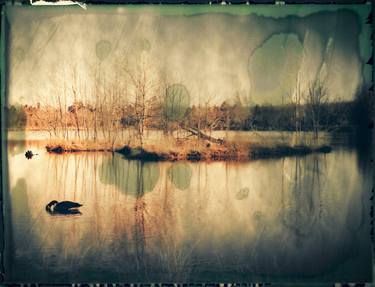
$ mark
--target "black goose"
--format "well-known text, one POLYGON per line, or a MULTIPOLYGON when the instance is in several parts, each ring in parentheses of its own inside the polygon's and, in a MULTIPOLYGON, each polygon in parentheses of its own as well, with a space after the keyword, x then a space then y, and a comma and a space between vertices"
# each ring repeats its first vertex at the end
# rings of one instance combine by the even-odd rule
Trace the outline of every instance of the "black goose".
POLYGON ((25 157, 29 160, 30 158, 31 160, 33 156, 38 155, 39 154, 35 154, 30 150, 29 150, 25 153, 25 157))
POLYGON ((65 201, 59 202, 55 200, 52 201, 46 205, 46 211, 50 213, 51 214, 81 214, 78 208, 82 206, 82 204, 70 201, 65 201))

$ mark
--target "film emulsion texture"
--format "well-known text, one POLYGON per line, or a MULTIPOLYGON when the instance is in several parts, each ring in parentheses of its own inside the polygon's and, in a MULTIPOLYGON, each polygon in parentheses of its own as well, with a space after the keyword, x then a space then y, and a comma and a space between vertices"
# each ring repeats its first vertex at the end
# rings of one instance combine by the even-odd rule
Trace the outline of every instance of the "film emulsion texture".
POLYGON ((371 5, 212 6, 137 5, 133 6, 89 6, 86 11, 79 8, 5 7, 7 69, 5 103, 7 142, 2 165, 7 187, 4 191, 5 239, 4 265, 6 282, 294 282, 302 283, 368 282, 372 280, 371 236, 371 136, 368 128, 372 90, 371 27, 368 23, 371 5))

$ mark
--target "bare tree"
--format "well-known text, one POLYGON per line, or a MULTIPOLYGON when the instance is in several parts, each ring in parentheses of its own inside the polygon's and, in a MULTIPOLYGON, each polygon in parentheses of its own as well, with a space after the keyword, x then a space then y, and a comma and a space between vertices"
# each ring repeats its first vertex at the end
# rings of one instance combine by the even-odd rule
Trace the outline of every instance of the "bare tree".
POLYGON ((157 102, 157 98, 156 94, 159 89, 160 82, 157 77, 152 65, 151 65, 147 54, 143 53, 135 58, 135 63, 131 63, 130 61, 125 61, 124 69, 130 81, 130 91, 133 100, 128 103, 132 106, 133 112, 132 117, 141 148, 143 145, 143 137, 145 129, 145 125, 147 120, 153 116, 151 111, 157 102))
POLYGON ((311 122, 314 134, 314 138, 317 140, 320 127, 320 118, 321 112, 323 105, 327 103, 327 90, 324 84, 319 79, 314 81, 314 83, 310 85, 306 97, 306 106, 308 118, 311 122))

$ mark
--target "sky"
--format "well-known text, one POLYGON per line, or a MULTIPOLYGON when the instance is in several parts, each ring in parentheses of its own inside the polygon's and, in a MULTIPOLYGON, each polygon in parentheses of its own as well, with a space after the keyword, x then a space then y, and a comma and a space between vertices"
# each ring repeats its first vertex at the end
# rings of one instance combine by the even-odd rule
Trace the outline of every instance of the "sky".
MULTIPOLYGON (((146 63, 150 81, 159 83, 162 78, 170 85, 177 84, 185 86, 188 91, 191 105, 203 104, 240 103, 245 105, 260 104, 284 104, 290 102, 295 95, 297 85, 303 94, 318 77, 325 84, 330 100, 353 100, 357 89, 370 81, 371 73, 370 67, 365 64, 371 54, 370 35, 370 25, 365 24, 371 5, 241 5, 211 6, 163 5, 89 6, 87 10, 76 7, 7 7, 6 13, 9 26, 8 57, 9 72, 8 83, 8 104, 56 104, 56 95, 65 91, 68 103, 73 102, 72 83, 80 87, 75 98, 89 100, 94 99, 95 77, 100 72, 104 89, 115 77, 123 86, 127 83, 125 69, 135 70, 140 63, 146 63)), ((131 86, 128 92, 121 90, 122 97, 132 97, 131 86)), ((150 95, 157 90, 150 88, 150 95)))

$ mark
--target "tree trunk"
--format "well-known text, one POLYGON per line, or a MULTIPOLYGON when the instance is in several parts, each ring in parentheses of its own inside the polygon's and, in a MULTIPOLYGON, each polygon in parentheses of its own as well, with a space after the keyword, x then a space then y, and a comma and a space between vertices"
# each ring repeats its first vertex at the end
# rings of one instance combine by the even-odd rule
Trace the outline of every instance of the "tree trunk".
POLYGON ((187 131, 191 133, 199 138, 201 138, 209 141, 215 143, 219 144, 223 144, 225 141, 222 139, 218 139, 208 135, 204 133, 198 129, 197 129, 190 127, 186 127, 181 125, 181 127, 182 129, 187 131))

